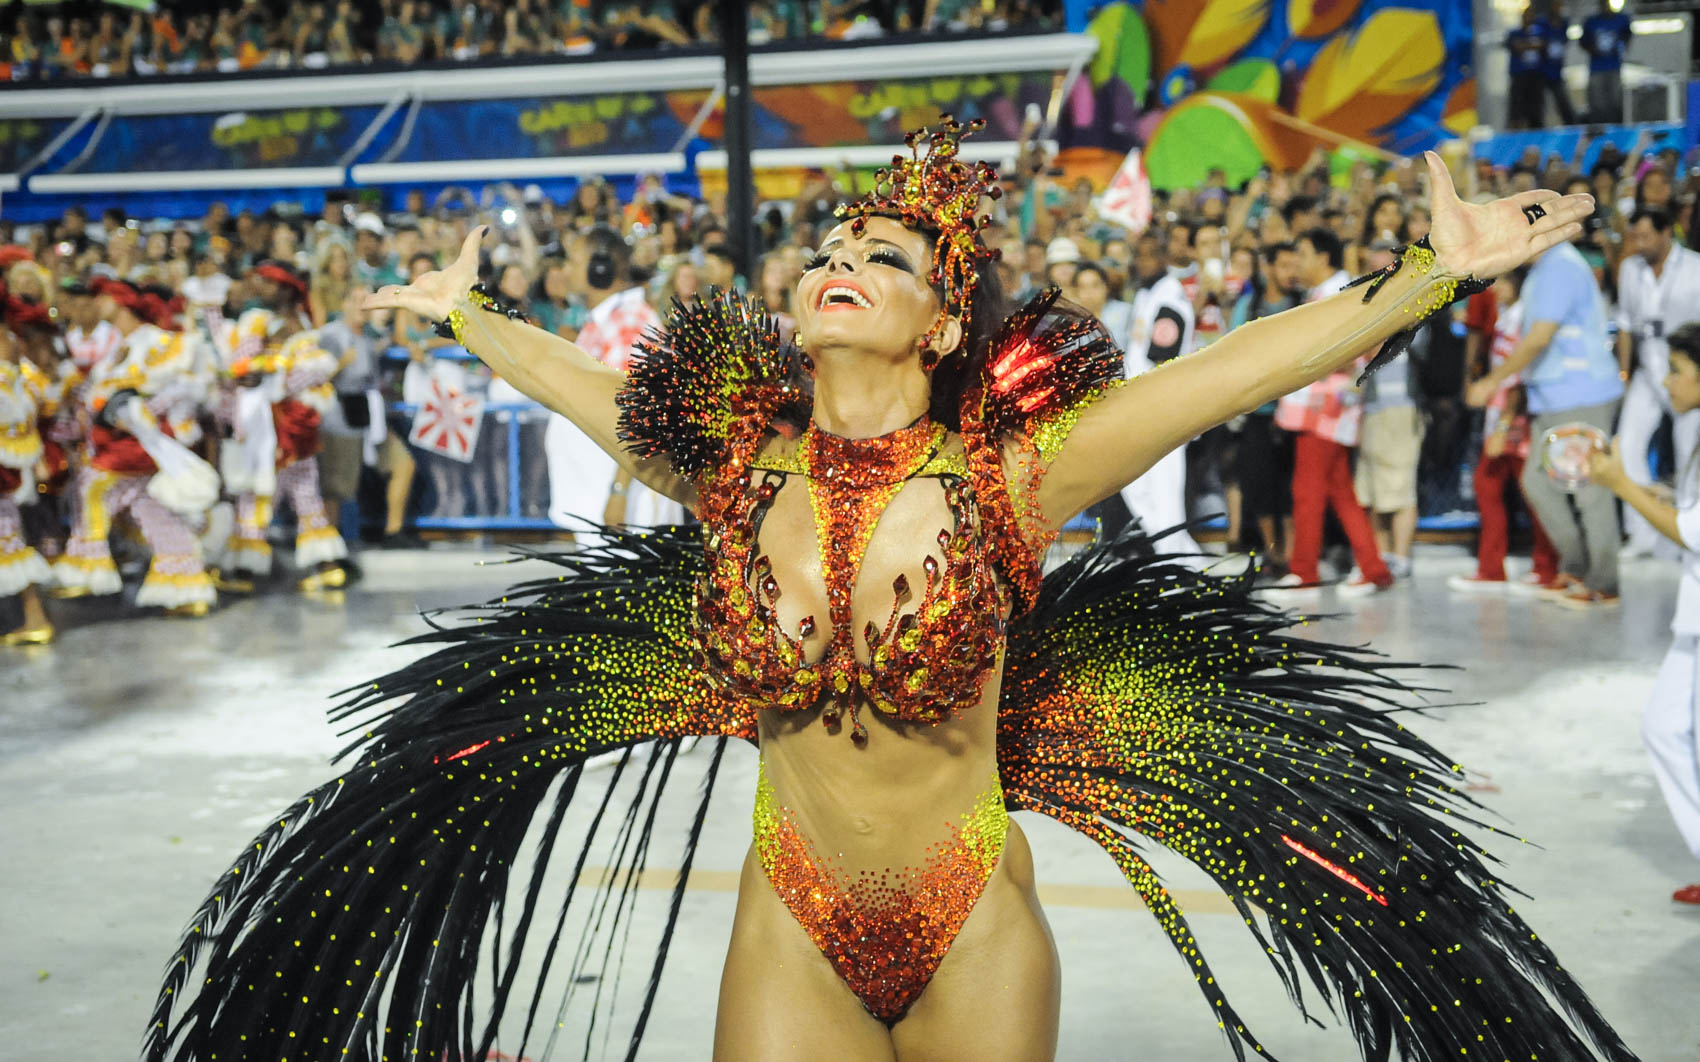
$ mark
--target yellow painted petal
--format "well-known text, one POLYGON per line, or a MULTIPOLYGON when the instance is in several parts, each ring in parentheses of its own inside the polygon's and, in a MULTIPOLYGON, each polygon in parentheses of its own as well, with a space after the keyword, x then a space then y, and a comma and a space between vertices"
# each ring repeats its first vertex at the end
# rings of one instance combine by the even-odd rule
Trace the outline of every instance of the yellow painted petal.
POLYGON ((1334 33, 1344 26, 1358 10, 1362 0, 1290 0, 1288 11, 1289 29, 1293 36, 1302 39, 1318 39, 1334 33))
POLYGON ((1435 14, 1401 9, 1387 9, 1377 13, 1352 36, 1333 39, 1317 54, 1300 88, 1294 112, 1300 118, 1354 137, 1369 139, 1375 129, 1395 121, 1439 83, 1444 68, 1445 47, 1435 14))
POLYGON ((1250 43, 1266 25, 1272 0, 1150 0, 1145 7, 1146 22, 1153 40, 1157 71, 1165 73, 1182 64, 1197 68, 1207 68, 1226 60, 1250 43))

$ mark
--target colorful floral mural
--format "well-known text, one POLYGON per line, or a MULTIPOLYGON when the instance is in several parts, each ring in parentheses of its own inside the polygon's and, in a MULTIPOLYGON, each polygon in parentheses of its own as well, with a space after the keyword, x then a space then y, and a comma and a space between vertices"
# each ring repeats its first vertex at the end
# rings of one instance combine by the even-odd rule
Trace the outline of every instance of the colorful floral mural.
POLYGON ((1089 30, 1101 43, 1096 57, 1071 91, 1060 132, 1067 164, 1075 173, 1114 167, 1129 148, 1142 145, 1152 184, 1160 188, 1201 184, 1210 168, 1221 166, 1232 183, 1248 179, 1263 165, 1297 167, 1316 149, 1356 144, 1408 156, 1476 124, 1471 0, 1146 0, 1108 4, 1096 13, 1089 30))

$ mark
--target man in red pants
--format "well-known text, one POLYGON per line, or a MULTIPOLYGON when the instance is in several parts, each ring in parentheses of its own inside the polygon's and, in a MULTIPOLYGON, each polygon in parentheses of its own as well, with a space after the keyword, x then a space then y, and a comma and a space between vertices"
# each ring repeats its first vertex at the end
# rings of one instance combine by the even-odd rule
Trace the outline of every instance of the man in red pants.
MULTIPOLYGON (((1320 580, 1319 566, 1325 511, 1331 507, 1348 536, 1358 571, 1337 586, 1341 597, 1365 596, 1391 587, 1395 580, 1379 552, 1368 517, 1355 496, 1351 465, 1351 449, 1357 444, 1363 411, 1352 367, 1282 398, 1276 407, 1276 424, 1296 434, 1292 493, 1294 534, 1288 574, 1274 584, 1278 596, 1291 596, 1294 590, 1313 593, 1320 580)), ((1338 238, 1328 229, 1316 228, 1301 234, 1297 241, 1300 275, 1310 288, 1308 302, 1342 291, 1350 279, 1343 269, 1344 251, 1338 238)))
MULTIPOLYGON (((1530 447, 1529 424, 1520 377, 1514 374, 1505 380, 1485 407, 1483 450, 1472 477, 1480 515, 1477 573, 1451 576, 1447 584, 1452 590, 1468 593, 1501 593, 1512 587, 1533 591, 1553 581, 1558 575, 1559 554, 1530 507, 1533 536, 1533 571, 1519 583, 1508 583, 1504 565, 1509 543, 1509 524, 1505 493, 1508 482, 1519 482, 1530 447)), ((1497 279, 1490 293, 1499 307, 1492 328, 1492 341, 1478 374, 1504 361, 1516 347, 1522 336, 1522 306, 1517 303, 1524 271, 1518 270, 1497 279)))

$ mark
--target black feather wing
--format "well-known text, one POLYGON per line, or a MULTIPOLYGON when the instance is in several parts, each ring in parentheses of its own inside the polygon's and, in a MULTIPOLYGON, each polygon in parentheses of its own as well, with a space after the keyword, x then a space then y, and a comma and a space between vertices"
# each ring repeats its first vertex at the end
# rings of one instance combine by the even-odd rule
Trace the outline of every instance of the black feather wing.
POLYGON ((1128 535, 1079 555, 1046 578, 1036 607, 1012 622, 999 721, 1000 768, 1009 806, 1049 814, 1106 848, 1159 921, 1193 974, 1240 1057, 1263 1048, 1236 1015, 1174 900, 1140 852, 1148 842, 1166 846, 1207 871, 1253 928, 1300 1009, 1306 979, 1353 1031, 1366 1058, 1435 1062, 1446 1058, 1631 1061, 1633 1055, 1508 900, 1510 890, 1490 868, 1491 857, 1460 829, 1482 826, 1457 786, 1458 767, 1403 726, 1409 693, 1381 658, 1289 634, 1292 618, 1253 601, 1249 575, 1224 581, 1151 555, 1139 537, 1128 535))
POLYGON ((628 1047, 634 1055, 649 1013, 727 737, 754 737, 754 718, 716 699, 692 669, 687 626, 703 554, 696 531, 665 528, 649 535, 606 530, 597 546, 566 554, 533 554, 560 567, 560 575, 523 584, 458 623, 413 639, 437 651, 365 688, 333 713, 338 720, 368 722, 343 775, 302 798, 242 852, 195 916, 168 970, 145 1042, 149 1060, 392 1058, 484 1058, 511 1006, 524 1001, 520 1051, 539 1020, 549 969, 559 961, 573 899, 588 896, 588 929, 571 951, 565 993, 616 968, 636 886, 648 857, 660 803, 686 737, 714 737, 655 963, 628 1047), (586 774, 586 757, 613 751, 622 755, 611 774, 586 774), (565 895, 547 933, 533 933, 533 923, 555 903, 565 873, 565 895), (568 831, 568 809, 595 809, 582 837, 568 831), (607 843, 614 854, 606 869, 589 865, 593 846, 607 843))

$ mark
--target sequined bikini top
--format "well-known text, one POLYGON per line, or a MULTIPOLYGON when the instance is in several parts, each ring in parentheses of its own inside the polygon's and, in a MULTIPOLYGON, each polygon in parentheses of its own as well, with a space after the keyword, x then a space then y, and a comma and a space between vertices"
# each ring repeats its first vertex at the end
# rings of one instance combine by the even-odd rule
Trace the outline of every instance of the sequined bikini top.
POLYGON ((852 738, 859 745, 867 739, 858 706, 864 701, 891 720, 937 724, 976 702, 999 657, 1010 602, 981 539, 981 523, 964 459, 944 453, 946 429, 925 419, 912 426, 875 439, 849 440, 810 427, 793 454, 757 459, 740 478, 744 496, 706 531, 706 566, 698 585, 696 640, 699 662, 722 689, 756 704, 788 711, 824 704, 823 722, 837 728, 847 714, 852 738), (924 556, 925 587, 914 588, 902 574, 893 583, 891 608, 883 623, 870 621, 857 631, 851 606, 864 556, 879 519, 896 494, 911 482, 930 479, 938 481, 953 525, 937 533, 937 552, 924 556), (758 545, 763 518, 779 492, 799 479, 806 487, 815 523, 828 608, 825 650, 812 659, 806 643, 823 629, 817 616, 806 616, 789 632, 778 622, 776 605, 781 592, 770 562, 758 545))
POLYGON ((812 398, 802 356, 755 301, 717 292, 688 308, 675 304, 664 332, 641 341, 619 398, 621 439, 638 458, 665 456, 673 470, 693 483, 705 546, 692 631, 694 657, 708 682, 756 707, 795 711, 819 706, 829 727, 848 722, 858 745, 867 739, 858 708, 864 702, 894 721, 938 724, 976 703, 997 664, 1011 610, 1030 608, 1039 593, 1042 559, 1052 534, 1038 510, 1037 491, 1044 469, 1083 410, 1120 380, 1121 354, 1092 316, 1059 302, 1054 290, 1035 298, 1005 321, 991 347, 982 379, 968 381, 960 405, 960 446, 942 426, 926 420, 877 439, 850 440, 808 427, 794 447, 770 445, 783 424, 810 425, 812 398), (942 491, 950 523, 925 550, 923 588, 899 576, 884 623, 869 621, 857 632, 852 604, 865 552, 882 513, 904 487, 930 480, 942 491), (804 617, 794 630, 782 629, 775 606, 782 590, 759 543, 761 526, 782 490, 807 490, 821 555, 828 614, 804 617))

